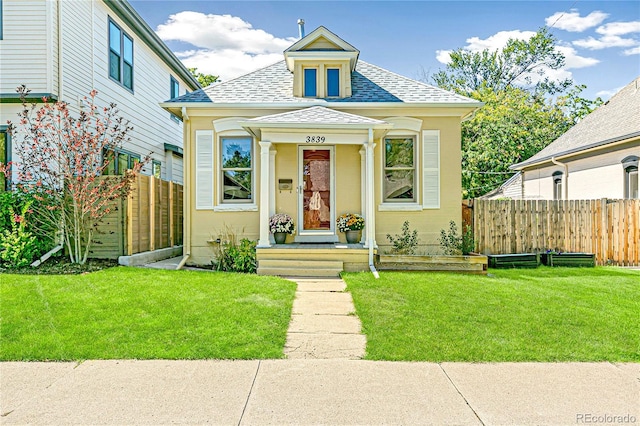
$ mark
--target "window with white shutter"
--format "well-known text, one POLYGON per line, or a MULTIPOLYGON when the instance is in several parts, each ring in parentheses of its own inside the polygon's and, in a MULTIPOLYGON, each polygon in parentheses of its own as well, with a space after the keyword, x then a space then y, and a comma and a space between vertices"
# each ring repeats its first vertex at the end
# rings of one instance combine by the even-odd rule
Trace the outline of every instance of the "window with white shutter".
POLYGON ((214 175, 214 158, 213 135, 213 131, 207 130, 196 130, 195 153, 195 175, 196 209, 213 209, 214 205, 214 195, 213 191, 214 187, 213 179, 214 175))
POLYGON ((423 171, 423 209, 436 209, 440 208, 440 130, 425 130, 422 132, 423 146, 423 159, 422 163, 423 171))

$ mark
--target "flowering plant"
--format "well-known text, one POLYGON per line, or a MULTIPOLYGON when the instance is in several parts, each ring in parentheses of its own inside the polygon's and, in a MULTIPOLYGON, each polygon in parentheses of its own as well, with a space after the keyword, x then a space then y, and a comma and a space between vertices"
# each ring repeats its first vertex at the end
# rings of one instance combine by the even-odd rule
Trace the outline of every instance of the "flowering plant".
POLYGON ((339 216, 337 220, 337 227, 340 232, 345 232, 351 230, 360 230, 364 228, 365 223, 364 219, 361 215, 352 213, 348 213, 339 216))
POLYGON ((283 213, 279 213, 272 216, 269 221, 269 228, 271 233, 282 233, 293 234, 295 228, 293 220, 288 214, 283 213))

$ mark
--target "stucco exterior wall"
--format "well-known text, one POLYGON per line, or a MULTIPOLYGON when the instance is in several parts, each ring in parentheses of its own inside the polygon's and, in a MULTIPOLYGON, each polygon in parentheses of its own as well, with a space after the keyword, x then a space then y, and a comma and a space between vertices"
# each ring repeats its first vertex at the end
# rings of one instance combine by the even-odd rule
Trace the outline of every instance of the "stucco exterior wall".
MULTIPOLYGON (((622 164, 624 158, 631 155, 640 156, 640 141, 636 141, 617 148, 595 152, 591 155, 584 155, 570 160, 561 160, 569 166, 568 193, 568 199, 593 199, 608 198, 617 199, 624 198, 624 170, 622 164)), ((524 170, 524 199, 553 199, 553 172, 564 172, 564 168, 557 165, 547 165, 543 167, 524 170)))
MULTIPOLYGON (((376 241, 381 252, 388 251, 390 246, 385 234, 399 234, 404 220, 409 220, 411 229, 417 229, 422 253, 440 253, 440 248, 437 240, 441 229, 448 228, 450 219, 461 225, 461 204, 460 117, 429 117, 423 110, 422 115, 415 117, 423 121, 421 130, 440 130, 440 208, 423 209, 421 205, 411 211, 398 204, 398 209, 390 211, 390 203, 382 204, 382 151, 383 141, 376 139, 374 181, 376 241)), ((229 211, 199 210, 195 208, 196 185, 184 185, 190 192, 191 227, 186 231, 191 233, 190 264, 209 264, 213 258, 213 242, 223 230, 229 227, 235 230, 238 237, 257 240, 259 236, 260 176, 260 147, 254 137, 254 195, 256 202, 256 209, 248 211, 229 211)), ((363 213, 360 145, 344 145, 336 144, 334 148, 335 170, 335 216, 345 213, 363 213)), ((297 229, 300 224, 298 216, 298 195, 295 188, 299 185, 299 143, 280 143, 276 140, 271 140, 275 153, 275 211, 293 216, 297 229), (277 190, 278 179, 292 179, 294 188, 290 191, 277 190)), ((238 111, 218 111, 194 110, 188 125, 189 131, 186 143, 192 147, 198 130, 214 130, 213 122, 223 117, 238 117, 238 111)), ((195 182, 195 150, 185 147, 185 164, 189 162, 189 182, 195 182)), ((214 200, 219 200, 219 159, 214 160, 214 200)), ((421 137, 418 137, 416 158, 418 171, 418 180, 422 181, 422 150, 421 137)), ((249 118, 270 114, 275 111, 243 111, 244 117, 249 118)), ((397 112, 390 110, 376 111, 375 118, 395 116, 397 112)), ((219 134, 214 133, 214 144, 219 144, 219 134)), ((344 233, 337 232, 340 241, 345 241, 344 233)), ((418 205, 421 201, 422 194, 419 189, 418 205)), ((287 241, 294 241, 291 235, 287 241)))

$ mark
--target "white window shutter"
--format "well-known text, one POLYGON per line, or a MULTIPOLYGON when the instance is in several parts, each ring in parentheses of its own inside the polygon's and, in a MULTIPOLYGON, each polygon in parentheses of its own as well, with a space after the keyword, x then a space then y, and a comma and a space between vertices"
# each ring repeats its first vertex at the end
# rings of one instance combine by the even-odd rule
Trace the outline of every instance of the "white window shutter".
POLYGON ((213 135, 213 131, 207 130, 196 130, 195 153, 195 167, 196 209, 213 209, 213 202, 214 198, 213 194, 214 162, 213 135))
POLYGON ((428 209, 436 209, 440 208, 440 130, 424 130, 422 133, 422 147, 423 157, 422 161, 423 173, 422 185, 423 191, 423 208, 428 209))

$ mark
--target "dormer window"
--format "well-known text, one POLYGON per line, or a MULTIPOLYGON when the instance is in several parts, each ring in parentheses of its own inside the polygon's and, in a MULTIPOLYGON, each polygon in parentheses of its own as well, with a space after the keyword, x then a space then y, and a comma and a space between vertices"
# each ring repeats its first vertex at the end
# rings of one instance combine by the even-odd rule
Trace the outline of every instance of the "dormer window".
POLYGON ((327 97, 340 97, 340 68, 328 68, 326 71, 327 75, 326 77, 327 87, 326 89, 327 97))
POLYGON ((304 97, 317 97, 317 68, 304 68, 304 97))
POLYGON ((348 98, 352 96, 352 91, 350 73, 355 72, 359 54, 357 49, 324 27, 319 27, 286 49, 284 53, 287 68, 293 75, 293 96, 307 98, 348 98))

